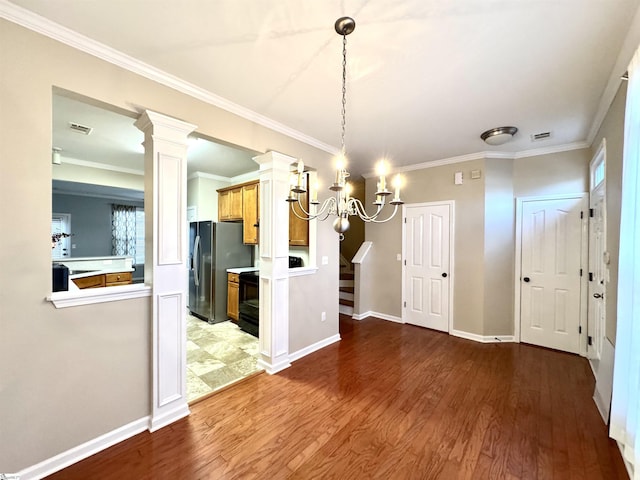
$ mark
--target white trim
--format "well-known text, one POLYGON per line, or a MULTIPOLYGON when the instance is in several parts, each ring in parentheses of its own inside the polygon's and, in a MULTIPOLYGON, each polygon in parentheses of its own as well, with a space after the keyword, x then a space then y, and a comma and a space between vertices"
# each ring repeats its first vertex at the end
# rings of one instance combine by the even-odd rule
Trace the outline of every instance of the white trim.
MULTIPOLYGON (((524 202, 579 198, 586 202, 588 209, 588 193, 582 192, 581 193, 537 196, 516 197, 515 222, 515 243, 514 306, 514 330, 513 341, 517 343, 521 342, 521 330, 520 326, 521 314, 521 271, 522 251, 521 247, 522 239, 522 211, 524 202)), ((583 275, 581 279, 580 308, 581 312, 578 326, 582 327, 582 331, 586 333, 586 322, 583 318, 583 298, 582 291, 584 290, 587 276, 583 275)), ((583 225, 581 229, 581 247, 583 250, 581 253, 581 266, 586 272, 586 264, 584 258, 584 238, 585 234, 584 223, 587 219, 583 219, 583 225)), ((585 356, 580 345, 580 355, 585 356)))
POLYGON ((457 337, 482 343, 515 343, 515 337, 512 335, 493 335, 484 336, 463 331, 457 330, 451 330, 450 334, 457 337))
POLYGON ((616 61, 612 69, 607 83, 601 95, 599 104, 587 137, 588 144, 592 145, 599 130, 619 89, 621 82, 621 76, 627 69, 640 42, 640 9, 637 9, 618 54, 616 61))
MULTIPOLYGON (((393 168, 390 172, 390 174, 419 170, 447 165, 460 163, 477 160, 496 159, 509 159, 513 160, 517 159, 563 152, 588 148, 590 147, 590 143, 585 141, 571 143, 548 147, 526 150, 518 152, 503 152, 487 151, 446 158, 393 168)), ((373 171, 362 174, 363 178, 372 178, 377 177, 377 173, 373 171)))
POLYGON ((300 359, 325 347, 337 342, 341 340, 340 334, 337 334, 322 340, 315 343, 290 354, 289 357, 290 361, 293 362, 300 359))
POLYGON ((339 154, 339 149, 242 106, 234 103, 224 98, 143 62, 34 13, 4 0, 0 0, 0 16, 10 21, 117 66, 180 92, 234 114, 238 116, 334 155, 339 154))
POLYGON ((164 427, 189 415, 190 411, 187 403, 179 403, 172 410, 163 409, 161 414, 149 417, 148 424, 148 429, 151 433, 164 427))
POLYGON ((291 268, 288 270, 289 276, 290 277, 295 277, 300 276, 311 275, 315 274, 318 270, 318 267, 299 267, 295 268, 291 268))
POLYGON ((204 172, 196 171, 191 174, 187 177, 187 181, 199 178, 203 178, 213 180, 227 182, 231 184, 232 180, 231 178, 204 172))
POLYGON ((630 479, 634 479, 634 468, 629 461, 625 458, 624 451, 624 447, 620 442, 616 440, 617 445, 626 468, 630 479))
POLYGON ((54 292, 45 298, 47 301, 52 302, 55 308, 64 308, 85 305, 109 302, 139 298, 151 296, 151 287, 139 284, 130 285, 116 286, 95 289, 85 289, 76 291, 58 292, 54 292))
POLYGON ((265 372, 272 375, 277 373, 290 367, 291 365, 290 360, 288 355, 280 357, 278 362, 273 364, 266 362, 260 358, 257 363, 257 366, 265 370, 265 372))
POLYGON ((352 318, 356 320, 363 320, 369 317, 375 317, 384 320, 402 324, 404 323, 401 317, 386 314, 372 311, 368 311, 363 313, 354 315, 352 318))
POLYGON ((18 472, 18 477, 22 480, 39 479, 50 475, 108 448, 116 444, 126 440, 146 430, 148 425, 149 417, 143 417, 84 443, 36 464, 18 472))
POLYGON ((72 158, 64 157, 64 164, 74 165, 88 168, 92 168, 136 175, 140 176, 144 176, 144 170, 140 170, 129 168, 108 164, 97 162, 83 160, 72 158))
POLYGON ((371 241, 364 241, 361 245, 351 261, 351 263, 356 264, 362 264, 364 261, 373 244, 371 241))

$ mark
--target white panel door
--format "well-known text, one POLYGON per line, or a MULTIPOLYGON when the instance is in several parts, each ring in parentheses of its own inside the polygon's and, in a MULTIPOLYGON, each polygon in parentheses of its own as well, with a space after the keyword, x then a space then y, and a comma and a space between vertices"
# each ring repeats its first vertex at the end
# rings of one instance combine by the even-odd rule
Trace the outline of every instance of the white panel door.
POLYGON ((449 328, 450 238, 450 205, 446 204, 424 206, 406 206, 405 254, 406 263, 405 272, 405 322, 412 324, 447 332, 449 328))
POLYGON ((521 341, 546 347, 579 354, 580 299, 581 287, 580 274, 582 251, 582 225, 581 212, 586 206, 584 198, 571 198, 567 199, 523 201, 522 216, 521 294, 521 341))

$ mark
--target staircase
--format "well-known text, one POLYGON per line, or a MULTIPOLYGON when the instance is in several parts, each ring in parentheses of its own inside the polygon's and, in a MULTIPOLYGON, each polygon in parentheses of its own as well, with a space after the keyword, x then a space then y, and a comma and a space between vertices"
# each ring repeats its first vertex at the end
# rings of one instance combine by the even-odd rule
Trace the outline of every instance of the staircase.
POLYGON ((354 272, 344 271, 344 273, 341 268, 339 284, 339 313, 351 316, 353 315, 354 298, 354 272))

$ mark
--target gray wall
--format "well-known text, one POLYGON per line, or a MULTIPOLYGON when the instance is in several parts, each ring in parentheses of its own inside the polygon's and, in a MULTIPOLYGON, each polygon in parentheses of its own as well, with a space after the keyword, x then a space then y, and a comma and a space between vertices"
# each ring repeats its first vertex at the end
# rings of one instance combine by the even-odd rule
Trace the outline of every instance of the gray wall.
POLYGON ((605 297, 606 301, 606 337, 615 345, 617 322, 617 301, 620 229, 620 216, 622 177, 622 167, 624 136, 624 121, 627 87, 627 82, 621 82, 621 85, 613 102, 593 143, 592 156, 596 153, 603 138, 606 138, 607 149, 606 154, 606 198, 607 228, 606 239, 607 249, 610 253, 611 262, 609 266, 610 280, 606 287, 605 297))
MULTIPOLYGON (((0 422, 0 438, 7 439, 0 449, 0 471, 12 472, 21 470, 150 414, 151 353, 149 349, 151 311, 148 297, 130 300, 59 309, 43 299, 51 293, 51 258, 50 227, 52 208, 52 173, 51 156, 52 89, 58 88, 77 93, 134 114, 144 107, 196 124, 201 134, 262 153, 271 149, 305 160, 309 165, 330 163, 329 154, 202 102, 4 20, 0 18, 0 55, 2 62, 0 81, 0 156, 3 160, 3 171, 0 177, 0 203, 17 207, 2 209, 2 221, 11 231, 11 235, 0 235, 0 263, 3 267, 0 284, 0 412, 7 413, 0 422), (19 251, 20 263, 14 260, 19 251)), ((306 280, 313 289, 314 301, 310 306, 295 297, 299 294, 292 285, 290 352, 337 334, 338 279, 337 274, 338 239, 323 230, 317 254, 329 256, 329 265, 319 267, 318 272, 306 280), (320 318, 320 311, 327 311, 327 322, 308 323, 308 318, 320 318), (304 329, 302 340, 295 335, 304 329)), ((78 179, 62 164, 57 170, 60 179, 89 182, 86 178, 78 179)), ((141 177, 135 179, 128 188, 139 188, 141 177)))
POLYGON ((112 256, 112 247, 111 210, 112 204, 131 205, 143 208, 143 202, 139 202, 63 194, 52 194, 52 211, 56 213, 66 213, 71 214, 71 244, 75 244, 76 248, 71 250, 71 258, 77 257, 112 256))
MULTIPOLYGON (((591 157, 590 148, 514 160, 498 159, 479 160, 418 170, 405 175, 407 181, 402 196, 406 204, 451 200, 455 200, 455 222, 453 312, 453 329, 482 336, 513 335, 514 331, 515 213, 515 197, 586 192, 588 180, 588 164, 591 157), (463 185, 454 185, 453 178, 456 171, 463 171, 463 185), (472 170, 481 170, 481 179, 471 180, 470 174, 472 170)), ((386 224, 366 226, 366 239, 374 243, 366 265, 361 266, 362 292, 359 296, 359 313, 370 311, 402 317, 402 267, 395 254, 402 252, 402 223, 399 217, 386 224)), ((366 184, 367 198, 371 201, 376 179, 369 179, 366 184)))

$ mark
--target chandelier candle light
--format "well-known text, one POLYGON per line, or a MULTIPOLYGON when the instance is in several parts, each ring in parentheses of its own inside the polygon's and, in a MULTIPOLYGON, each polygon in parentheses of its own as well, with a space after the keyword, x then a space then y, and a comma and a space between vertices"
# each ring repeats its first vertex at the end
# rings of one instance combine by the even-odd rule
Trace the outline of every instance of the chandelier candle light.
POLYGON ((341 153, 336 162, 336 173, 335 182, 329 187, 336 195, 323 201, 321 205, 317 198, 318 184, 311 188, 311 196, 309 212, 306 211, 299 197, 307 191, 304 179, 304 164, 302 160, 298 162, 296 170, 292 172, 290 193, 287 199, 294 214, 299 218, 305 220, 319 219, 324 222, 331 214, 337 217, 333 223, 334 230, 340 234, 340 240, 344 240, 344 233, 349 229, 350 223, 348 217, 356 215, 366 223, 382 223, 390 220, 395 216, 399 205, 404 203, 400 197, 401 177, 396 175, 393 182, 393 186, 395 190, 393 199, 388 204, 395 206, 390 216, 384 219, 377 218, 384 208, 386 197, 393 193, 387 189, 387 165, 383 159, 378 165, 377 170, 379 177, 377 184, 376 198, 373 203, 376 207, 376 211, 372 215, 367 214, 361 201, 350 196, 352 188, 347 179, 350 175, 346 168, 345 130, 346 122, 346 52, 347 36, 355 30, 355 21, 349 17, 341 17, 335 23, 335 31, 343 37, 341 133, 341 153), (298 214, 293 203, 297 204, 303 215, 298 214))

